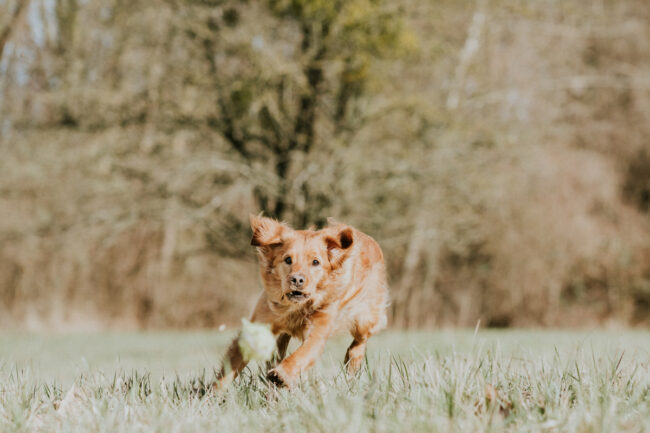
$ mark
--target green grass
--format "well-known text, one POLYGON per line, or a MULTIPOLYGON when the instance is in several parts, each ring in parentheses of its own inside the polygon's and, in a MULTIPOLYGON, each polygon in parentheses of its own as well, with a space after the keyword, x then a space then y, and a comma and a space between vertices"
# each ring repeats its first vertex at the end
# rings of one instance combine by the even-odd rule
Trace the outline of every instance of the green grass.
POLYGON ((395 332, 386 332, 371 339, 366 366, 357 378, 348 378, 340 366, 348 338, 337 339, 329 344, 321 361, 297 389, 291 391, 270 389, 257 365, 251 366, 226 392, 205 391, 231 334, 214 332, 63 335, 0 335, 0 432, 36 431, 95 432, 238 432, 257 431, 300 432, 362 432, 366 431, 447 432, 513 431, 520 432, 650 432, 650 331, 604 331, 582 332, 516 330, 512 331, 484 331, 395 332), (73 384, 78 391, 64 411, 56 409, 73 384))

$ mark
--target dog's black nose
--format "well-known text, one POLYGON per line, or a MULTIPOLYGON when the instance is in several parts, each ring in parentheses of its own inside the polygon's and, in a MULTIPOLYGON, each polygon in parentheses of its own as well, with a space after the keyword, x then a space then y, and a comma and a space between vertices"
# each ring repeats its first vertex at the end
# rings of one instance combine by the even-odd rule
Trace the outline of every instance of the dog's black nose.
POLYGON ((298 287, 302 287, 305 281, 305 277, 303 275, 299 274, 294 274, 289 276, 289 279, 292 285, 298 287))

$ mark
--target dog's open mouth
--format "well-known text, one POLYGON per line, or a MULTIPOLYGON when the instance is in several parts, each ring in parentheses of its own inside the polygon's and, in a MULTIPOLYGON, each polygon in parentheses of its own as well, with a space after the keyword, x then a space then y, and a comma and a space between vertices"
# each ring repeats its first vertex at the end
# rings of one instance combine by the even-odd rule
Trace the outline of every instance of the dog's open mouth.
POLYGON ((293 301, 299 301, 307 299, 309 296, 303 292, 298 290, 293 290, 287 294, 287 298, 293 301))

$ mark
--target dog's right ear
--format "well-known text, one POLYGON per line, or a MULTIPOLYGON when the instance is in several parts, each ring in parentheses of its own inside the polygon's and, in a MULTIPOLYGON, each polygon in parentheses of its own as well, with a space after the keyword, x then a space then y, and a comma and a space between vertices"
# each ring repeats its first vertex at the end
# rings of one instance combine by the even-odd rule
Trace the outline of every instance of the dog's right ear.
POLYGON ((282 235, 287 226, 273 219, 250 214, 250 222, 253 233, 251 241, 251 245, 258 247, 263 247, 282 244, 282 235))

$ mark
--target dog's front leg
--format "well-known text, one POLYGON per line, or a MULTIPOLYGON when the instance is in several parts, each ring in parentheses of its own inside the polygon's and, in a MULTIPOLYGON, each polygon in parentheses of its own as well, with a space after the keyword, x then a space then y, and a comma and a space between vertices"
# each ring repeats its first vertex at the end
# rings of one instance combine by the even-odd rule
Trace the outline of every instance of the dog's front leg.
POLYGON ((271 360, 266 362, 266 369, 268 370, 272 368, 280 362, 285 358, 287 348, 291 338, 290 334, 281 333, 276 340, 277 353, 271 360))
POLYGON ((327 339, 330 335, 335 318, 335 309, 315 312, 311 318, 311 325, 306 338, 301 346, 291 355, 283 361, 275 368, 269 371, 268 378, 277 385, 291 386, 298 380, 301 374, 312 366, 323 350, 327 339))
POLYGON ((230 345, 223 360, 221 369, 217 375, 217 381, 214 385, 217 389, 229 383, 244 369, 247 364, 243 356, 239 347, 239 335, 237 335, 230 345))

